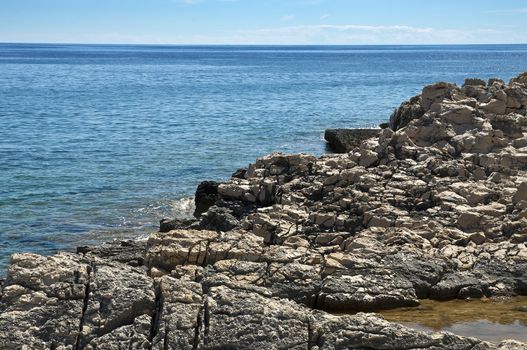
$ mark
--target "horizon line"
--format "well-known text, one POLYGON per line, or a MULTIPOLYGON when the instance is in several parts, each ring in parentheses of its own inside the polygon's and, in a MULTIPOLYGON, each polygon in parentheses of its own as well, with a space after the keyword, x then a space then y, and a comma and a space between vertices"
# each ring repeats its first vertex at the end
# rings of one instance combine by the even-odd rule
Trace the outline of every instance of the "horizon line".
POLYGON ((0 41, 0 45, 82 45, 131 46, 281 46, 285 47, 298 46, 365 46, 506 46, 518 46, 527 45, 527 42, 523 43, 429 43, 431 44, 415 43, 411 44, 399 43, 385 44, 387 43, 365 44, 320 44, 316 43, 308 44, 228 44, 186 43, 104 43, 88 42, 84 43, 80 42, 20 42, 0 41))

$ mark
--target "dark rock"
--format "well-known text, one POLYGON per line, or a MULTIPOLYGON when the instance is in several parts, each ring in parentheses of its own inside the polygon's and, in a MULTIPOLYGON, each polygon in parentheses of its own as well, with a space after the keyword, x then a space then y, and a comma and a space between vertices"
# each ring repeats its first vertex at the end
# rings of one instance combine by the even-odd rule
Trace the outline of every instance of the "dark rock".
POLYGON ((423 116, 426 110, 421 106, 420 96, 415 96, 409 101, 403 102, 399 108, 394 111, 390 118, 389 125, 391 129, 395 131, 407 125, 411 121, 419 118, 423 116))
POLYGON ((119 262, 135 267, 142 266, 144 262, 144 255, 146 247, 146 240, 127 240, 125 241, 117 241, 109 242, 96 246, 81 246, 76 249, 77 252, 85 255, 94 256, 101 258, 119 262))
POLYGON ((478 279, 474 275, 462 272, 445 275, 441 280, 441 281, 431 288, 430 293, 430 298, 437 300, 447 300, 455 298, 463 298, 470 297, 476 294, 481 297, 484 293, 484 290, 489 289, 485 282, 478 279))
MULTIPOLYGON (((527 262, 520 262, 505 264, 501 262, 493 260, 487 261, 478 261, 474 267, 474 272, 479 275, 484 276, 485 280, 492 281, 493 296, 504 297, 519 295, 527 295, 527 262)), ((479 284, 485 284, 481 280, 479 284)))
POLYGON ((229 209, 226 208, 213 206, 203 215, 202 214, 201 219, 199 225, 202 229, 214 230, 219 231, 229 231, 235 228, 239 225, 239 222, 229 209))
POLYGON ((504 80, 503 80, 499 78, 490 78, 488 81, 488 85, 490 86, 494 84, 498 84, 501 85, 505 84, 504 80))
POLYGON ((192 219, 161 219, 160 222, 159 231, 165 233, 175 229, 182 229, 190 227, 192 225, 197 222, 196 220, 192 219))
POLYGON ((476 78, 466 78, 464 82, 463 87, 466 86, 480 86, 485 87, 487 83, 484 80, 476 78))
POLYGON ((355 148, 359 147, 362 142, 370 138, 376 137, 379 135, 380 129, 327 129, 325 132, 324 137, 327 142, 329 147, 334 151, 338 153, 347 153, 355 148))
POLYGON ((458 298, 463 299, 470 299, 468 298, 474 299, 478 299, 483 297, 484 296, 484 292, 482 287, 478 285, 474 285, 476 286, 469 286, 461 288, 458 293, 458 298))
POLYGON ((418 256, 399 253, 386 258, 386 263, 390 265, 397 273, 410 281, 415 289, 416 296, 420 299, 424 299, 429 297, 431 287, 437 284, 441 277, 449 267, 447 263, 439 259, 429 258, 424 260, 422 256, 418 256))
POLYGON ((212 206, 213 206, 219 197, 218 192, 218 187, 219 183, 212 181, 204 181, 198 185, 195 195, 195 208, 194 215, 197 219, 204 213, 212 206))
POLYGON ((248 169, 242 168, 237 170, 230 176, 233 178, 245 179, 245 175, 248 169))

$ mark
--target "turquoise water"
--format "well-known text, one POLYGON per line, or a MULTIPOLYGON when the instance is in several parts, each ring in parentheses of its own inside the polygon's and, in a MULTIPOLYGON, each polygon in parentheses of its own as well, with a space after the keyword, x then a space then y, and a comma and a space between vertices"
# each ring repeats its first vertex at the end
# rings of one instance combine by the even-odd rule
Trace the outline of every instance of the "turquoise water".
POLYGON ((47 254, 58 250, 117 237, 134 237, 156 228, 159 218, 180 214, 188 205, 180 199, 191 197, 197 184, 204 179, 224 180, 236 169, 271 151, 323 153, 325 149, 321 136, 325 128, 374 126, 387 119, 395 107, 420 91, 423 85, 441 80, 461 83, 466 76, 485 78, 497 76, 507 79, 527 69, 527 46, 365 46, 223 47, 0 44, 0 270, 4 268, 10 254, 16 251, 29 251, 47 254))

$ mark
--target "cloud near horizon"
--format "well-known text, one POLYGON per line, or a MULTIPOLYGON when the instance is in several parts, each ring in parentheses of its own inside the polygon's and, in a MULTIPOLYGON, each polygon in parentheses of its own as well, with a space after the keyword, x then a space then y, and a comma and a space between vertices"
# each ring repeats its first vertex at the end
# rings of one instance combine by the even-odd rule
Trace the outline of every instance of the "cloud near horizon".
POLYGON ((347 24, 342 25, 322 24, 306 25, 288 26, 234 31, 231 37, 235 42, 242 43, 290 44, 294 43, 305 44, 313 43, 326 44, 453 44, 470 42, 477 43, 493 43, 492 38, 497 37, 502 37, 506 34, 512 37, 515 33, 496 29, 482 28, 471 31, 451 29, 437 29, 429 27, 419 27, 404 25, 369 25, 347 24))
MULTIPOLYGON (((440 29, 429 27, 419 27, 404 25, 369 25, 347 24, 343 25, 323 24, 313 25, 294 25, 252 29, 230 30, 218 31, 212 34, 207 33, 187 35, 175 35, 165 34, 161 36, 144 33, 135 35, 115 32, 88 34, 75 38, 64 35, 54 42, 69 43, 135 44, 153 44, 224 45, 228 44, 237 45, 350 45, 415 44, 465 44, 526 43, 527 39, 525 35, 516 31, 514 27, 492 28, 480 28, 472 30, 440 29), (504 42, 503 38, 509 38, 508 42, 504 42)), ((23 37, 15 42, 50 42, 44 35, 23 37)), ((287 16, 281 20, 287 22, 295 18, 287 16)))

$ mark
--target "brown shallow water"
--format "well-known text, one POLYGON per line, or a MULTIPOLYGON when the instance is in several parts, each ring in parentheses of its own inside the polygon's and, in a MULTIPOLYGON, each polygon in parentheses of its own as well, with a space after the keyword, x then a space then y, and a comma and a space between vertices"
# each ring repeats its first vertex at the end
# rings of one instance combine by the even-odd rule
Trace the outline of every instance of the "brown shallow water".
POLYGON ((505 339, 513 339, 527 343, 527 297, 517 297, 501 301, 488 299, 476 300, 455 300, 444 302, 428 300, 420 300, 421 305, 413 308, 403 308, 383 311, 379 312, 389 321, 402 324, 422 331, 448 331, 458 335, 478 338, 484 340, 497 343, 505 339))

